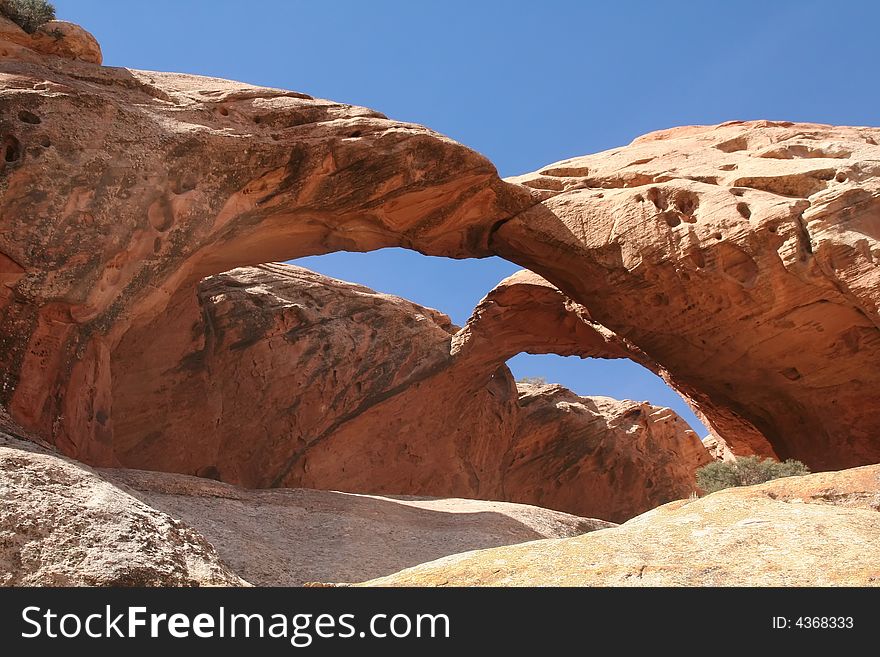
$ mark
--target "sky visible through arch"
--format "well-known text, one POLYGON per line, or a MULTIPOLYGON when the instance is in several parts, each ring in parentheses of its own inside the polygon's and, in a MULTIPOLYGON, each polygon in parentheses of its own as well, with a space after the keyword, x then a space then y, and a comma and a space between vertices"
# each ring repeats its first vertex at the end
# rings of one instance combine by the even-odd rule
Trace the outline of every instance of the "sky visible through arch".
MULTIPOLYGON (((625 0, 619 2, 459 0, 430 1, 170 0, 135 1, 55 0, 58 17, 79 23, 96 35, 102 46, 106 65, 209 75, 294 90, 376 109, 393 118, 427 125, 483 153, 494 162, 503 176, 523 173, 561 159, 617 147, 646 132, 673 126, 758 118, 856 125, 879 125, 880 87, 877 82, 879 3, 872 0, 827 2, 775 0, 724 2, 625 0)), ((333 254, 300 261, 304 266, 438 308, 461 324, 482 296, 518 267, 499 259, 455 261, 393 249, 369 254, 333 254)), ((539 375, 584 394, 602 394, 672 406, 702 434, 704 430, 684 403, 653 375, 626 361, 582 361, 551 356, 518 357, 510 364, 518 377, 539 375)))

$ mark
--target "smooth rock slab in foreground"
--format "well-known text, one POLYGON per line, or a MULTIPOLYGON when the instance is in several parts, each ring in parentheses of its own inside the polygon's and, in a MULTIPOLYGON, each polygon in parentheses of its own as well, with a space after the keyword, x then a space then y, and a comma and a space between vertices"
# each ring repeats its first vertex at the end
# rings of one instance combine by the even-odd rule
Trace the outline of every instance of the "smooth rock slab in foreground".
MULTIPOLYGON (((400 499, 298 489, 251 491, 223 483, 181 475, 128 470, 97 471, 34 444, 0 432, 0 586, 191 586, 296 585, 316 581, 361 581, 453 553, 549 537, 570 537, 612 524, 524 505, 455 499, 400 499)), ((0 415, 2 426, 10 424, 0 415)))
POLYGON ((783 479, 752 487, 728 489, 695 501, 680 500, 657 508, 618 527, 570 539, 549 540, 456 555, 366 583, 379 586, 773 586, 880 586, 880 470, 880 466, 867 466, 858 469, 783 479))
POLYGON ((459 499, 400 498, 300 489, 248 490, 222 483, 182 475, 128 470, 109 470, 103 472, 109 479, 135 488, 145 501, 194 527, 211 542, 233 570, 253 584, 295 586, 310 582, 361 581, 367 577, 384 575, 449 554, 491 546, 508 545, 547 537, 569 537, 614 525, 605 521, 582 518, 527 505, 459 499))
POLYGON ((0 432, 0 585, 15 586, 166 586, 245 585, 244 581, 222 564, 212 546, 194 530, 178 520, 152 508, 101 477, 90 468, 0 432))

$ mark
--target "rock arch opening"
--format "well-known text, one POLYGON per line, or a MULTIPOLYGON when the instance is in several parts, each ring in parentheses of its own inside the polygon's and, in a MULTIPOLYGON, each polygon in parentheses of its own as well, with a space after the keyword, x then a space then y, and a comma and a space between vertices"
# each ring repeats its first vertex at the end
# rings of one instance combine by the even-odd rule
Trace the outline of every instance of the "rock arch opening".
POLYGON ((522 381, 544 381, 549 384, 559 384, 582 396, 602 396, 622 400, 644 401, 654 406, 670 408, 702 439, 709 434, 709 430, 683 397, 659 376, 636 362, 626 359, 615 359, 583 358, 550 354, 537 355, 521 353, 508 360, 507 364, 518 383, 522 381))
POLYGON ((440 256, 427 256, 415 251, 397 247, 390 247, 368 252, 338 252, 289 260, 289 264, 303 267, 334 278, 358 283, 383 293, 395 295, 438 310, 446 314, 459 326, 464 325, 483 296, 503 279, 520 269, 517 265, 497 257, 462 259, 453 259, 440 256))

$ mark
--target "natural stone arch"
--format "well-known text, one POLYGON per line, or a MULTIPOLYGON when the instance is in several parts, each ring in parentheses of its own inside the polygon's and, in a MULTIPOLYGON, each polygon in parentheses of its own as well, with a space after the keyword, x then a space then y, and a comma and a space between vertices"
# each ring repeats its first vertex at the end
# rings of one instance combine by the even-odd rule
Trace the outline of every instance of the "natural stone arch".
POLYGON ((453 258, 489 256, 487 242, 494 226, 534 203, 526 189, 500 181, 493 166, 480 155, 422 127, 392 121, 370 110, 315 99, 300 93, 259 88, 212 78, 107 68, 35 55, 40 64, 13 59, 2 64, 9 93, 1 100, 4 118, 28 111, 39 121, 4 120, 3 132, 21 143, 21 156, 5 163, 2 191, 3 306, 0 399, 18 421, 50 438, 67 452, 95 463, 113 463, 106 447, 113 439, 113 370, 139 366, 157 368, 174 363, 174 343, 191 337, 185 321, 196 308, 195 285, 204 277, 236 266, 344 250, 367 250, 396 245, 453 258), (164 335, 164 351, 136 354, 144 331, 164 335))
POLYGON ((183 353, 196 308, 195 286, 201 278, 231 267, 344 249, 365 250, 395 245, 450 257, 480 257, 496 253, 540 273, 589 309, 590 315, 664 368, 676 388, 693 400, 732 449, 801 457, 813 467, 837 467, 873 461, 879 457, 876 400, 878 362, 877 296, 878 130, 763 122, 677 129, 647 136, 624 149, 556 164, 535 175, 504 183, 486 158, 423 128, 388 120, 375 112, 287 92, 192 76, 113 69, 42 54, 12 38, 11 57, 3 61, 2 144, 0 268, 0 401, 23 424, 81 458, 100 463, 112 460, 114 368, 167 366, 183 353), (143 336, 168 336, 161 350, 138 354, 143 336))
POLYGON ((876 412, 880 382, 880 316, 878 310, 880 239, 880 129, 758 121, 678 128, 643 136, 628 147, 553 164, 534 174, 510 179, 536 189, 546 200, 499 228, 491 242, 497 253, 539 273, 586 306, 595 319, 663 365, 675 387, 695 402, 713 430, 737 453, 755 452, 802 459, 813 469, 842 468, 880 460, 880 417, 876 412))
POLYGON ((132 353, 157 353, 167 335, 179 336, 181 360, 169 366, 170 351, 159 358, 157 372, 140 366, 136 358, 126 360, 131 370, 113 370, 116 421, 111 455, 126 467, 197 474, 252 487, 301 487, 366 492, 512 500, 618 521, 694 491, 695 469, 711 459, 697 436, 675 412, 646 403, 577 396, 558 385, 525 389, 515 383, 504 361, 522 350, 606 358, 639 357, 636 350, 590 320, 586 312, 537 275, 524 271, 507 279, 487 295, 463 330, 438 311, 294 266, 278 263, 237 269, 202 280, 198 289, 198 311, 190 332, 156 326, 137 335, 154 341, 138 345, 132 353))

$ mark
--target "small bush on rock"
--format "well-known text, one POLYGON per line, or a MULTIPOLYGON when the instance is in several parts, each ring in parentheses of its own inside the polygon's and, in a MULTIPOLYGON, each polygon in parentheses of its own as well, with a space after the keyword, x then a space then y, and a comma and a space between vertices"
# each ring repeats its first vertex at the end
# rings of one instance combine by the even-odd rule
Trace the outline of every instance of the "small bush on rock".
POLYGON ((532 377, 528 376, 516 380, 517 383, 525 384, 530 385, 547 385, 548 383, 547 379, 543 377, 537 376, 532 377))
POLYGON ((730 487, 745 486, 757 484, 783 477, 804 475, 810 473, 809 469, 799 461, 789 459, 783 462, 775 461, 771 459, 762 459, 756 456, 745 456, 729 462, 713 462, 697 470, 696 475, 697 485, 703 490, 710 493, 730 487))
POLYGON ((44 0, 0 0, 0 13, 20 26, 25 32, 32 33, 45 23, 55 19, 55 8, 53 4, 44 0))

